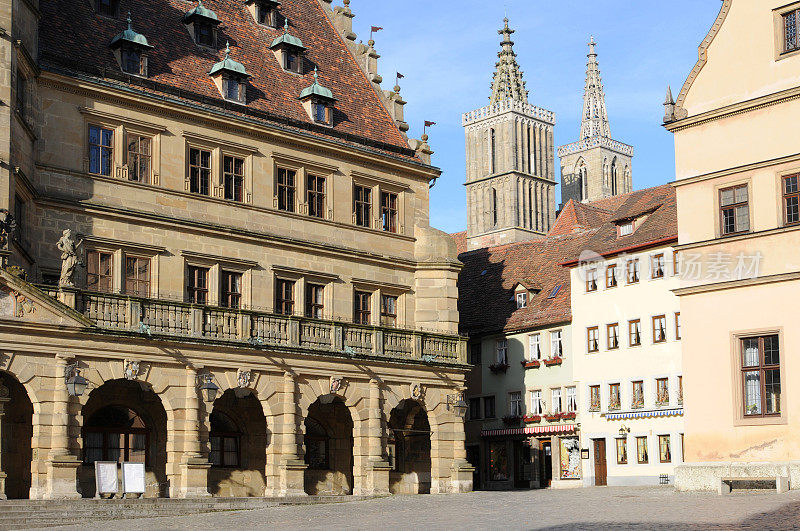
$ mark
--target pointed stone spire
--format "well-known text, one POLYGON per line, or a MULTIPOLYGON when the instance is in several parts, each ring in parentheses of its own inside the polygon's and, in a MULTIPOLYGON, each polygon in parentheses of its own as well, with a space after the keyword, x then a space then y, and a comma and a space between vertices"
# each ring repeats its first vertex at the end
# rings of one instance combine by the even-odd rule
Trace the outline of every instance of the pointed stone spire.
POLYGON ((498 54, 499 60, 496 64, 496 69, 492 85, 492 93, 490 99, 490 104, 495 104, 509 99, 528 103, 528 95, 523 78, 523 74, 518 65, 513 47, 514 43, 511 39, 514 30, 509 28, 509 20, 505 17, 503 29, 497 32, 504 37, 501 43, 501 50, 498 54))
POLYGON ((671 90, 671 86, 668 85, 668 87, 664 104, 665 110, 664 123, 669 123, 675 119, 675 102, 671 90))
POLYGON ((607 112, 603 87, 595 48, 596 44, 593 35, 590 39, 584 99, 584 104, 581 131, 581 139, 600 137, 611 138, 610 127, 607 112))

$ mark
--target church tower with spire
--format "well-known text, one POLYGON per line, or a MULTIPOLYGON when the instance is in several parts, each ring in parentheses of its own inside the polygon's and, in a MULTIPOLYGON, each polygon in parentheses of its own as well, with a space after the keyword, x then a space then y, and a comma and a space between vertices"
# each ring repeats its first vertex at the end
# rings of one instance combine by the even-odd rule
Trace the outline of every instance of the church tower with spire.
POLYGON ((514 32, 505 18, 504 28, 497 32, 503 37, 492 84, 489 105, 463 115, 466 143, 467 178, 466 183, 468 215, 467 232, 468 249, 474 249, 541 238, 549 231, 555 219, 554 113, 529 104, 523 73, 518 64, 511 37, 514 32))
POLYGON ((576 142, 560 147, 557 152, 560 157, 562 204, 566 204, 571 199, 578 202, 592 201, 622 194, 632 191, 632 160, 634 152, 633 147, 612 139, 601 77, 595 47, 597 43, 592 36, 589 44, 589 48, 580 139, 576 142))

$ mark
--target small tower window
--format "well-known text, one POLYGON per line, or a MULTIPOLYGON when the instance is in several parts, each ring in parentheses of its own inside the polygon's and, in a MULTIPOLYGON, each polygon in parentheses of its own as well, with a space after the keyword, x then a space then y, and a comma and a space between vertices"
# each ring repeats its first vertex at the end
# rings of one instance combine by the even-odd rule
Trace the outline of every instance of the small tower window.
POLYGON ((279 37, 275 39, 270 47, 279 61, 285 71, 301 74, 303 73, 302 65, 303 61, 302 58, 306 49, 300 39, 290 34, 288 20, 286 20, 284 26, 284 33, 279 37))
POLYGON ((209 73, 214 80, 223 97, 227 100, 239 103, 246 104, 246 81, 250 76, 242 64, 230 58, 230 49, 228 44, 226 44, 225 57, 222 61, 214 65, 209 73))
POLYGON ((331 91, 320 84, 318 72, 315 67, 314 76, 314 81, 312 85, 302 91, 299 98, 303 103, 311 119, 316 123, 327 125, 333 125, 332 113, 333 109, 333 104, 336 100, 331 91))
POLYGON ((120 66, 122 71, 129 74, 141 76, 147 76, 148 70, 147 52, 152 48, 145 37, 132 29, 132 21, 130 13, 128 13, 127 22, 127 29, 115 36, 110 45, 120 66))
POLYGON ((221 23, 215 13, 204 6, 202 0, 198 0, 198 5, 190 11, 184 14, 183 21, 197 45, 212 47, 216 47, 217 39, 217 26, 221 23))

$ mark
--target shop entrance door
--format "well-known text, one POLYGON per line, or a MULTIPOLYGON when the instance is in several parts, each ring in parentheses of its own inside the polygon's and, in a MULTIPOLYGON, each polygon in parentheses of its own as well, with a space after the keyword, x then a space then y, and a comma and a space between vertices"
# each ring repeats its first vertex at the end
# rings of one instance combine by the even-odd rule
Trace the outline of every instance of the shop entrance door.
POLYGON ((595 480, 595 486, 607 486, 607 473, 606 450, 606 443, 605 439, 594 439, 594 458, 595 480))
POLYGON ((541 467, 541 476, 542 480, 541 484, 542 488, 551 486, 552 478, 552 453, 551 442, 548 440, 541 443, 540 457, 541 467))

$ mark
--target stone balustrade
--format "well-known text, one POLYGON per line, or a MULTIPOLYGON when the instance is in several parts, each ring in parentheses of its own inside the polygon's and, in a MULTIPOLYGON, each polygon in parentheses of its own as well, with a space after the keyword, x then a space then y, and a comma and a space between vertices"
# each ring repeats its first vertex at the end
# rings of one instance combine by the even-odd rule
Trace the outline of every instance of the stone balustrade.
MULTIPOLYGON (((83 314, 101 329, 140 333, 149 337, 189 337, 239 343, 256 348, 274 346, 318 351, 358 357, 371 357, 445 364, 466 364, 466 339, 458 336, 432 332, 355 324, 344 322, 274 314, 258 311, 204 306, 181 302, 140 298, 116 294, 102 294, 77 291, 74 298, 77 311, 83 314)), ((58 297, 58 290, 47 286, 43 291, 54 298, 58 297)))
POLYGON ((517 100, 508 99, 503 101, 463 114, 462 119, 463 126, 479 121, 491 118, 500 114, 511 111, 515 111, 537 119, 551 125, 555 125, 556 116, 554 112, 517 100))
POLYGON ((558 148, 558 156, 563 157, 573 153, 584 151, 591 148, 598 147, 603 147, 627 156, 633 157, 634 153, 634 148, 628 145, 610 138, 598 136, 584 139, 570 144, 562 146, 558 148))

